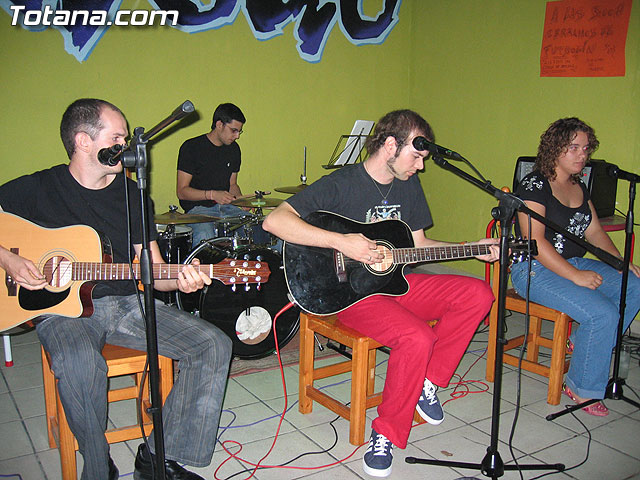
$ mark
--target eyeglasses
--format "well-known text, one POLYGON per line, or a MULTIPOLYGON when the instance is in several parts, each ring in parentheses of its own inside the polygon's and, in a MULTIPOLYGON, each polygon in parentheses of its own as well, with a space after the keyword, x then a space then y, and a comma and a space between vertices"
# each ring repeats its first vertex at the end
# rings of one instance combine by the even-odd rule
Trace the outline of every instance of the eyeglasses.
POLYGON ((234 134, 238 134, 238 136, 242 135, 243 131, 242 129, 232 128, 234 127, 230 127, 229 128, 229 124, 225 124, 225 126, 228 126, 228 127, 231 131, 234 134))

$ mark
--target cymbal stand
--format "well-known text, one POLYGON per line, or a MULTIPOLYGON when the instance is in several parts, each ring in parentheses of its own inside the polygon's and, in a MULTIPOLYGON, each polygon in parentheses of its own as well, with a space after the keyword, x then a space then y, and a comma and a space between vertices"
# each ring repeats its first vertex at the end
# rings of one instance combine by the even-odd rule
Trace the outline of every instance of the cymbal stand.
POLYGON ((306 185, 307 178, 306 173, 307 153, 307 148, 308 147, 304 146, 303 169, 303 172, 300 177, 300 179, 302 183, 302 185, 306 185))
MULTIPOLYGON (((608 382, 605 394, 605 399, 623 400, 639 409, 640 404, 632 399, 624 396, 622 387, 625 383, 625 379, 619 376, 623 330, 629 272, 629 268, 631 261, 631 252, 633 241, 633 227, 634 219, 633 208, 636 192, 636 182, 631 179, 629 189, 629 205, 626 217, 625 232, 625 243, 623 264, 622 268, 621 291, 619 305, 619 319, 617 327, 617 332, 616 343, 614 351, 614 366, 612 376, 608 382)), ((581 403, 570 406, 561 411, 548 415, 546 418, 549 422, 561 416, 600 401, 599 399, 591 399, 581 403)))

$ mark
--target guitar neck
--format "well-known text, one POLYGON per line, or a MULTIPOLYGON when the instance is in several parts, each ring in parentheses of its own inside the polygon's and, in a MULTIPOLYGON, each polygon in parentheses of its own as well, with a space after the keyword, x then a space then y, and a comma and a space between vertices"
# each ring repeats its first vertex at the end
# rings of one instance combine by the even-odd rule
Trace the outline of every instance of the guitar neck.
POLYGON ((469 258, 490 253, 490 246, 486 244, 460 244, 458 245, 452 245, 432 247, 424 247, 398 248, 392 249, 393 261, 394 264, 407 264, 446 260, 453 259, 469 258))
MULTIPOLYGON (((140 279, 140 264, 114 263, 82 262, 73 262, 71 265, 71 280, 76 281, 107 280, 135 280, 140 279)), ((177 278, 184 265, 180 264, 152 264, 153 279, 157 280, 177 278)), ((220 268, 216 265, 193 265, 196 271, 206 273, 210 278, 214 278, 223 273, 224 268, 220 268)))

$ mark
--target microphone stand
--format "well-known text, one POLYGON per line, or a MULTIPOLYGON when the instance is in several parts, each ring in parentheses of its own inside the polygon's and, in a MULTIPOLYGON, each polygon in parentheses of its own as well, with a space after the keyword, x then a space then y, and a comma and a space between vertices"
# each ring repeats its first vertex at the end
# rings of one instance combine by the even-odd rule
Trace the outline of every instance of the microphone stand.
MULTIPOLYGON (((629 190, 629 205, 627 214, 625 228, 625 243, 623 264, 622 268, 621 291, 619 305, 619 321, 617 327, 616 343, 614 353, 614 365, 612 378, 608 382, 605 394, 605 398, 616 400, 623 400, 639 409, 640 403, 637 402, 623 395, 623 386, 625 383, 625 379, 619 376, 619 372, 624 320, 624 316, 626 305, 626 298, 629 272, 629 268, 631 261, 631 248, 633 241, 633 224, 634 220, 633 207, 635 199, 636 183, 634 179, 629 179, 630 183, 629 190)), ((548 415, 546 419, 550 421, 561 416, 600 401, 599 399, 591 399, 581 403, 573 405, 559 412, 548 415)))
POLYGON ((492 209, 492 216, 500 222, 500 267, 499 276, 497 332, 496 350, 494 370, 494 390, 493 395, 490 443, 486 454, 480 463, 459 462, 442 460, 420 459, 413 457, 406 457, 405 461, 412 464, 416 463, 460 468, 479 469, 482 474, 495 480, 504 474, 504 470, 553 470, 562 471, 566 468, 564 464, 545 464, 505 465, 498 450, 500 406, 501 400, 503 356, 505 340, 504 331, 505 303, 508 280, 509 250, 509 238, 512 220, 516 211, 527 213, 537 220, 580 244, 589 251, 614 267, 620 265, 621 261, 609 253, 591 245, 580 238, 566 232, 558 225, 550 221, 527 207, 522 200, 493 186, 490 181, 483 182, 447 162, 441 155, 433 155, 433 159, 436 164, 473 184, 497 198, 499 202, 499 206, 492 209))
POLYGON ((165 464, 164 441, 162 418, 162 406, 160 393, 158 353, 155 308, 153 293, 153 268, 149 246, 150 241, 148 227, 150 223, 148 207, 150 203, 147 182, 148 161, 147 150, 147 144, 149 139, 167 126, 194 111, 194 105, 188 100, 173 111, 171 115, 151 129, 148 133, 144 134, 144 128, 140 127, 135 128, 133 137, 129 144, 129 148, 121 154, 121 162, 124 168, 135 168, 141 205, 142 247, 140 258, 140 280, 144 286, 144 298, 146 325, 147 354, 149 365, 149 375, 151 406, 149 410, 152 416, 155 447, 155 480, 165 480, 165 464))

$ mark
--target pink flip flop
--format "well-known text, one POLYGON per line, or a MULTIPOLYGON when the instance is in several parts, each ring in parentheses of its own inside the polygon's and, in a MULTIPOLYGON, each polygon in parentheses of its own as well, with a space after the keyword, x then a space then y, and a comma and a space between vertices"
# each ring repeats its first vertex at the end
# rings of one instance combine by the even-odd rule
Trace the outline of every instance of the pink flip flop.
MULTIPOLYGON (((603 417, 608 415, 609 411, 602 401, 598 401, 582 408, 582 410, 591 415, 603 417)), ((582 403, 587 400, 581 401, 577 399, 575 395, 565 383, 563 387, 562 393, 566 395, 573 401, 577 404, 582 403)))

